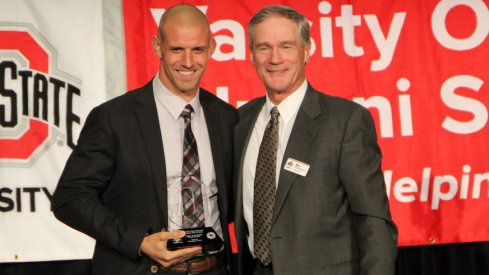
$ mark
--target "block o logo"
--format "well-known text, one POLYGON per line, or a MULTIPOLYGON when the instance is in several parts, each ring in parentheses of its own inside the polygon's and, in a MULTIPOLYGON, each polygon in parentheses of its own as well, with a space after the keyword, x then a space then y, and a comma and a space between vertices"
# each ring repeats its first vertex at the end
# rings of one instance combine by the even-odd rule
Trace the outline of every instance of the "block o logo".
MULTIPOLYGON (((60 131, 50 125, 59 127, 61 109, 66 115, 65 123, 71 127, 74 122, 79 123, 79 117, 72 113, 72 103, 73 95, 80 95, 80 90, 75 86, 56 76, 60 73, 66 78, 74 78, 63 72, 56 71, 53 60, 56 56, 54 48, 29 24, 14 23, 8 26, 0 26, 0 164, 23 164, 29 166, 56 141, 56 136, 63 136, 60 131), (60 100, 63 96, 67 98, 68 106, 61 105, 60 100)), ((69 141, 73 140, 71 135, 69 141)), ((67 134, 72 135, 71 131, 67 134)))

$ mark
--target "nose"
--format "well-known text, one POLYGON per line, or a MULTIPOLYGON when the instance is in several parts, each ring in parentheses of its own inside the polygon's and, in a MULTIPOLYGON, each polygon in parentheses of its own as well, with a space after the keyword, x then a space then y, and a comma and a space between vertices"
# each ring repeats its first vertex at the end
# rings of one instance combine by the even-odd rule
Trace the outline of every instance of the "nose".
POLYGON ((193 65, 193 54, 191 50, 187 50, 189 51, 185 51, 183 55, 182 62, 183 66, 188 67, 192 67, 193 65))
POLYGON ((274 47, 271 49, 270 58, 270 63, 277 64, 282 62, 282 56, 279 48, 278 47, 274 47))

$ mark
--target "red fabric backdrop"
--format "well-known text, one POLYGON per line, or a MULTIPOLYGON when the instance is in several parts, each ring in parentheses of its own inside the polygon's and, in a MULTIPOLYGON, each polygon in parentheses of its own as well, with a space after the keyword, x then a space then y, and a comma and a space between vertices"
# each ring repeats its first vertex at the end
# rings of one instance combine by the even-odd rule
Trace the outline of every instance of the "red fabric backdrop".
MULTIPOLYGON (((294 7, 310 19, 314 53, 307 67, 308 80, 316 88, 326 93, 354 100, 369 108, 376 122, 380 144, 384 155, 383 168, 393 216, 400 230, 399 246, 480 241, 489 240, 489 223, 486 217, 489 210, 489 147, 487 141, 489 134, 488 116, 489 96, 487 62, 489 58, 489 14, 487 1, 468 0, 438 1, 433 0, 421 1, 287 1, 283 0, 279 3, 294 7)), ((250 17, 264 5, 278 3, 274 1, 172 1, 126 0, 123 4, 126 46, 128 87, 132 89, 147 83, 156 74, 158 62, 151 49, 151 40, 157 29, 157 20, 164 10, 176 3, 186 2, 200 7, 207 15, 218 46, 201 85, 236 106, 255 97, 264 95, 264 88, 249 61, 246 29, 250 17)))

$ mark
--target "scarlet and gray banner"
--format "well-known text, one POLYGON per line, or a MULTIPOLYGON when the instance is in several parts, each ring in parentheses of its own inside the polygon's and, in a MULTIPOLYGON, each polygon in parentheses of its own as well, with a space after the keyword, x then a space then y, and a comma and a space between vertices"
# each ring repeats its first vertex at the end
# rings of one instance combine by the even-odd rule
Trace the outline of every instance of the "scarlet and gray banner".
POLYGON ((102 0, 78 1, 10 1, 0 0, 0 193, 0 262, 21 262, 91 258, 94 243, 92 239, 66 226, 55 219, 50 209, 50 200, 65 162, 77 140, 82 125, 89 111, 96 105, 106 100, 105 81, 104 42, 102 23, 102 0))
MULTIPOLYGON (((400 246, 480 241, 489 241, 489 224, 485 218, 489 208, 489 147, 486 140, 489 136, 489 97, 487 61, 489 57, 489 1, 474 0, 380 1, 356 0, 352 1, 314 0, 299 1, 283 0, 279 3, 295 7, 310 19, 313 48, 311 61, 307 66, 308 79, 313 86, 324 92, 353 100, 369 108, 376 122, 379 140, 384 156, 383 167, 393 217, 400 229, 400 246)), ((157 20, 167 8, 183 1, 167 0, 89 0, 85 1, 61 0, 36 1, 0 0, 0 262, 36 261, 91 258, 94 240, 57 222, 50 211, 50 198, 64 164, 76 141, 87 114, 96 105, 124 91, 144 84, 156 74, 158 62, 151 49, 151 37, 156 34, 157 20)), ((198 0, 185 2, 196 5, 208 16, 217 46, 202 85, 236 107, 255 97, 264 95, 264 90, 249 60, 246 28, 250 17, 264 5, 278 3, 274 1, 237 1, 198 0)))

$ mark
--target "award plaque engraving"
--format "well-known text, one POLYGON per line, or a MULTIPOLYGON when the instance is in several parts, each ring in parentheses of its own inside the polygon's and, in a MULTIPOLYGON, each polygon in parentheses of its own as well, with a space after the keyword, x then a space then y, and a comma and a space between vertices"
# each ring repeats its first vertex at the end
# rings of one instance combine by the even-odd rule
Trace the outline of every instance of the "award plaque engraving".
POLYGON ((223 244, 222 240, 212 227, 199 227, 201 228, 196 228, 180 229, 186 232, 185 236, 179 239, 172 239, 168 240, 167 245, 167 250, 175 250, 187 247, 194 246, 202 246, 203 251, 216 251, 220 249, 223 244))

